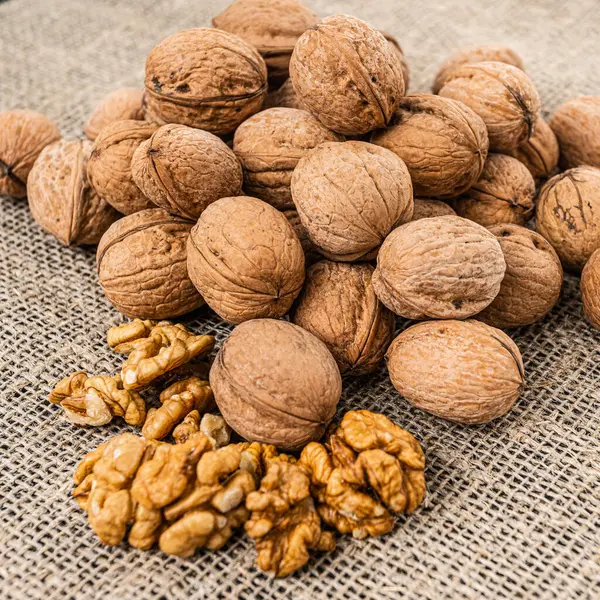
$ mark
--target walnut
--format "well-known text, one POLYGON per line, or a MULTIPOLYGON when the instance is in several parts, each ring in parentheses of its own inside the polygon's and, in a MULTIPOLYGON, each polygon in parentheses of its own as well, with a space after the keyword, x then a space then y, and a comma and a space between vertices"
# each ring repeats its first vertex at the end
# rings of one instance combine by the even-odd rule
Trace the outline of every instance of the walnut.
POLYGON ((144 320, 136 318, 132 321, 121 324, 110 328, 107 333, 107 345, 117 353, 128 354, 138 345, 144 341, 143 339, 149 336, 152 329, 157 325, 157 321, 148 320, 144 320))
POLYGON ((372 143, 382 146, 394 152, 405 162, 410 174, 415 194, 424 196, 453 197, 466 191, 478 178, 482 171, 488 152, 488 137, 485 123, 475 112, 462 103, 438 96, 426 94, 413 94, 402 98, 389 129, 375 132, 371 139, 372 143))
POLYGON ((244 189, 247 194, 261 199, 271 204, 280 210, 294 208, 290 187, 292 173, 301 158, 313 148, 324 142, 344 141, 343 137, 330 131, 307 111, 289 108, 272 108, 260 112, 246 120, 235 132, 233 149, 242 164, 244 172, 244 189))
POLYGON ((280 317, 286 313, 301 289, 304 281, 304 255, 301 244, 285 216, 271 206, 250 196, 219 199, 205 210, 191 233, 188 244, 188 271, 191 279, 210 307, 225 320, 235 323, 258 317, 280 317))
POLYGON ((414 208, 412 220, 413 221, 424 218, 428 218, 440 216, 457 215, 450 205, 443 201, 427 198, 414 198, 414 208))
POLYGON ((308 235, 306 229, 302 223, 296 210, 287 210, 282 212, 294 230, 301 243, 305 256, 305 265, 308 266, 318 261, 322 258, 316 247, 308 235))
POLYGON ((321 20, 302 35, 296 44, 290 63, 290 75, 294 88, 302 103, 328 128, 339 133, 350 135, 362 134, 387 125, 392 117, 405 90, 400 57, 381 33, 363 21, 347 15, 334 15, 321 20))
POLYGON ((170 124, 159 128, 149 139, 139 145, 132 158, 131 169, 133 180, 146 196, 156 205, 170 212, 196 221, 207 206, 219 198, 240 195, 242 185, 242 168, 232 150, 218 137, 208 132, 181 125, 170 124))
POLYGON ((263 59, 255 48, 237 36, 217 29, 199 28, 179 32, 165 39, 149 53, 146 63, 144 114, 146 119, 159 124, 178 123, 205 130, 215 134, 226 134, 231 132, 248 117, 261 109, 267 90, 267 70, 263 59))
POLYGON ((448 420, 468 424, 486 423, 503 415, 510 410, 526 385, 521 354, 511 338, 500 330, 477 321, 429 321, 412 326, 401 333, 392 343, 387 354, 389 374, 393 385, 406 400, 418 408, 448 420))
POLYGON ((531 174, 525 165, 515 158, 501 154, 490 154, 479 178, 470 189, 453 202, 454 209, 459 216, 469 219, 487 227, 502 223, 513 223, 519 225, 523 225, 533 216, 536 191, 535 182, 531 174))
POLYGON ((583 304, 583 308, 585 316, 595 329, 600 329, 600 251, 596 250, 591 256, 583 269, 581 277, 580 286, 581 296, 583 304))
POLYGON ((293 173, 291 186, 293 198, 300 218, 310 237, 321 253, 328 258, 339 261, 352 261, 372 258, 388 233, 396 226, 411 220, 413 209, 411 177, 403 161, 391 151, 369 143, 352 141, 341 143, 323 143, 301 159, 293 173))
POLYGON ((56 125, 42 114, 29 110, 12 110, 0 114, 0 193, 23 199, 27 194, 26 186, 29 173, 42 150, 48 145, 60 139, 60 132, 56 125))
POLYGON ((382 31, 382 34, 386 39, 400 60, 405 90, 409 89, 410 77, 410 69, 403 51, 398 41, 394 36, 389 33, 382 31))
POLYGON ((180 423, 176 425, 172 432, 172 435, 175 443, 184 443, 190 439, 190 437, 199 432, 201 419, 199 411, 195 410, 191 410, 180 423))
POLYGON ((186 263, 187 255, 186 245, 193 223, 183 218, 171 215, 164 210, 159 208, 145 210, 122 218, 106 231, 99 243, 96 261, 99 281, 108 300, 120 311, 129 317, 145 317, 159 319, 178 316, 189 312, 202 305, 203 301, 188 276, 186 263))
POLYGON ((309 441, 317 439, 322 435, 332 418, 341 395, 341 377, 334 359, 324 343, 308 332, 288 322, 268 319, 257 319, 240 324, 223 344, 212 366, 209 378, 220 411, 227 422, 236 432, 246 439, 275 445, 286 450, 299 449, 309 441))
POLYGON ((506 266, 500 245, 494 235, 483 227, 471 221, 455 216, 442 216, 413 221, 394 230, 387 238, 381 248, 372 281, 375 292, 384 305, 400 316, 411 319, 437 318, 441 319, 466 318, 483 310, 498 294, 506 266))
POLYGON ((43 229, 57 238, 60 243, 66 246, 97 244, 104 233, 119 215, 113 208, 104 202, 89 185, 86 173, 86 167, 91 148, 91 142, 77 140, 71 141, 61 140, 47 146, 42 150, 29 174, 27 187, 29 206, 32 216, 43 229))
POLYGON ((266 98, 264 106, 265 109, 276 107, 292 108, 301 110, 305 110, 301 100, 297 95, 293 87, 291 79, 286 79, 284 83, 278 88, 269 92, 266 98))
POLYGON ((305 286, 295 305, 291 317, 291 321, 314 335, 326 344, 333 355, 342 374, 361 375, 376 370, 382 359, 391 341, 395 325, 395 315, 383 306, 374 293, 371 281, 373 268, 366 264, 352 264, 321 261, 309 268, 305 286))
POLYGON ((129 120, 143 120, 142 101, 143 91, 135 88, 122 88, 114 91, 107 95, 103 100, 96 108, 84 127, 85 134, 90 140, 94 141, 97 137, 102 129, 109 125, 118 121, 129 120))
POLYGON ((501 62, 482 62, 474 64, 466 64, 453 71, 439 92, 441 96, 461 101, 481 117, 487 126, 490 150, 501 152, 513 150, 525 142, 533 135, 538 120, 541 106, 537 91, 528 76, 518 68, 501 62))

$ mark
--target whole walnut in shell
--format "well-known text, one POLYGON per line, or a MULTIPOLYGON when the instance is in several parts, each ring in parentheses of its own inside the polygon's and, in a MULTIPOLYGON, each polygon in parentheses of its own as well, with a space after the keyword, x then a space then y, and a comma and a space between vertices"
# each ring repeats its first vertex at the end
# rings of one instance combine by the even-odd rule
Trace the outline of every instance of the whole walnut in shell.
POLYGON ((394 152, 405 162, 410 174, 415 194, 424 196, 453 197, 466 191, 478 178, 483 168, 488 152, 488 138, 486 126, 482 119, 463 103, 438 96, 426 94, 413 94, 402 98, 389 128, 375 133, 371 139, 372 143, 382 146, 394 152))
POLYGON ((301 243, 305 256, 305 264, 308 266, 318 261, 322 258, 316 247, 308 235, 306 229, 302 223, 296 210, 287 210, 282 212, 294 230, 301 243))
POLYGON ((96 108, 85 125, 84 130, 86 135, 90 140, 94 141, 102 129, 115 122, 125 120, 142 120, 143 116, 142 103, 143 91, 135 88, 123 88, 114 91, 107 95, 103 100, 96 108))
POLYGON ((300 160, 292 176, 291 186, 293 199, 302 222, 312 240, 323 255, 333 260, 352 261, 371 258, 390 231, 395 227, 410 220, 413 211, 412 185, 408 170, 402 160, 394 153, 384 148, 363 142, 346 142, 342 143, 323 143, 300 160))
POLYGON ((461 321, 450 320, 419 323, 403 331, 392 343, 387 354, 387 364, 392 384, 406 400, 416 407, 445 419, 466 424, 486 423, 503 415, 510 410, 520 395, 525 383, 523 364, 520 352, 510 337, 500 330, 480 322, 471 320, 461 321))
POLYGON ((146 210, 124 217, 109 228, 100 241, 97 254, 97 269, 100 283, 107 298, 119 311, 130 317, 161 319, 182 315, 202 305, 203 301, 188 277, 186 260, 187 256, 186 245, 193 223, 183 218, 171 215, 161 208, 146 210))
POLYGON ((29 110, 13 110, 0 114, 0 194, 6 194, 18 198, 24 198, 27 194, 26 188, 28 176, 37 158, 46 146, 60 139, 60 132, 56 125, 42 114, 29 110))
POLYGON ((400 59, 403 76, 405 91, 408 89, 410 81, 410 70, 404 53, 398 41, 394 36, 389 33, 382 31, 382 35, 386 38, 393 50, 397 55, 400 59))
POLYGON ((92 144, 87 141, 76 140, 70 141, 60 140, 45 147, 38 157, 29 175, 27 184, 29 205, 32 216, 44 230, 56 237, 63 245, 70 246, 97 244, 104 233, 120 215, 101 199, 89 184, 86 172, 86 167, 92 144))
POLYGON ((301 290, 305 275, 304 253, 301 244, 292 227, 284 215, 266 203, 255 198, 242 196, 221 199, 209 206, 203 213, 191 233, 188 244, 188 268, 191 279, 210 307, 225 320, 236 323, 260 317, 281 317, 286 313, 301 290))
POLYGON ((290 63, 290 75, 294 88, 302 103, 329 129, 347 135, 358 135, 388 125, 405 91, 401 62, 399 56, 382 34, 365 22, 347 15, 334 15, 320 21, 301 36, 294 49, 290 63))
POLYGON ((586 318, 592 325, 595 329, 600 329, 600 251, 596 250, 587 262, 582 272, 580 284, 580 289, 584 313, 586 318))
POLYGON ((139 145, 132 158, 131 169, 133 179, 144 195, 156 205, 172 213, 196 220, 208 205, 221 198, 241 194, 242 172, 241 166, 232 150, 219 138, 211 133, 182 125, 170 124, 161 127, 153 133, 149 139, 139 145))
POLYGON ((165 39, 149 53, 146 63, 144 114, 146 119, 161 125, 168 123, 179 123, 221 135, 231 132, 248 117, 261 109, 267 90, 267 71, 264 61, 256 49, 238 36, 216 29, 198 28, 179 32, 165 39))
POLYGON ((395 229, 386 239, 379 252, 376 269, 373 275, 373 286, 379 299, 396 314, 411 319, 450 319, 465 318, 476 314, 489 305, 498 293, 507 266, 500 245, 494 235, 483 227, 471 221, 455 216, 442 216, 413 221, 395 229))
POLYGON ((292 173, 301 158, 313 148, 324 142, 344 141, 343 137, 329 130, 307 111, 288 108, 272 108, 260 112, 247 120, 235 131, 233 150, 241 162, 244 170, 244 189, 247 194, 261 199, 280 209, 294 208, 290 187, 292 173))
POLYGON ((334 415, 341 393, 341 378, 336 362, 324 343, 303 329, 285 321, 266 319, 257 319, 240 324, 223 344, 210 371, 210 384, 220 411, 227 422, 236 432, 248 440, 264 442, 286 450, 298 450, 308 443, 321 437, 334 415))
POLYGON ((391 341, 395 324, 395 316, 383 306, 376 296, 371 283, 373 268, 366 264, 352 264, 321 261, 309 268, 304 288, 295 305, 290 318, 292 322, 313 334, 325 343, 333 355, 342 374, 360 375, 376 370, 384 355, 391 341))
POLYGON ((452 215, 457 215, 450 205, 440 200, 425 198, 414 198, 414 207, 413 216, 411 220, 414 221, 424 218, 452 215))
POLYGON ((305 110, 304 106, 298 97, 293 87, 292 81, 288 78, 280 87, 269 92, 266 98, 264 106, 265 109, 277 107, 305 110))
POLYGON ((474 64, 466 64, 452 72, 438 94, 442 96, 463 102, 482 118, 487 127, 490 150, 501 152, 513 150, 528 140, 534 133, 541 106, 537 91, 528 76, 518 68, 504 63, 496 62, 482 62, 474 64))

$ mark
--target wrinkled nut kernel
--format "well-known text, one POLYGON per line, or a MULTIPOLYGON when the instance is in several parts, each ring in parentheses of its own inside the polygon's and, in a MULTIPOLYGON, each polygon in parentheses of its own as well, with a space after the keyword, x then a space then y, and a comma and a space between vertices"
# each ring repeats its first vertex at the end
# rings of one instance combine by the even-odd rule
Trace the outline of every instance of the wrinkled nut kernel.
POLYGON ((525 165, 515 158, 501 154, 490 154, 486 162, 480 177, 469 190, 453 202, 454 209, 459 216, 466 218, 487 227, 503 223, 511 223, 523 226, 533 215, 536 190, 534 179, 525 165))
POLYGON ((122 218, 106 231, 99 243, 96 263, 100 283, 107 298, 116 308, 127 316, 160 319, 182 315, 202 305, 203 301, 187 275, 187 254, 186 245, 193 223, 183 218, 171 215, 162 209, 155 208, 142 211, 122 218))
POLYGON ((371 283, 373 269, 370 265, 340 263, 321 261, 308 269, 305 286, 295 305, 290 318, 292 322, 313 334, 327 345, 335 359, 342 374, 360 375, 376 370, 382 359, 391 341, 394 330, 395 320, 393 313, 383 306, 376 296, 371 283))
POLYGON ((149 336, 152 329, 157 325, 157 321, 148 320, 144 320, 136 318, 132 321, 128 322, 109 328, 107 335, 107 345, 116 352, 122 354, 128 354, 145 338, 149 336))
POLYGON ((483 310, 498 294, 505 271, 506 265, 500 245, 494 235, 483 227, 469 220, 454 216, 443 216, 413 221, 394 230, 386 239, 379 252, 376 269, 372 279, 375 292, 384 305, 400 316, 411 319, 439 318, 443 319, 466 318, 483 310))
POLYGON ((222 318, 237 324, 249 319, 261 317, 280 317, 286 313, 301 289, 304 281, 304 254, 299 240, 284 215, 266 203, 251 197, 222 198, 209 206, 203 213, 191 233, 188 244, 188 271, 191 279, 210 307, 222 318))
POLYGON ((114 91, 107 95, 103 100, 96 108, 85 125, 84 130, 85 134, 90 140, 94 141, 102 129, 109 125, 118 121, 129 120, 143 120, 142 101, 143 91, 135 88, 123 88, 114 91))
POLYGON ((416 407, 445 419, 466 424, 486 423, 503 415, 510 410, 520 395, 525 383, 523 365, 520 352, 510 337, 500 330, 477 321, 453 321, 429 321, 412 326, 401 333, 392 343, 387 354, 388 369, 393 385, 406 400, 416 407))
POLYGON ((205 130, 218 135, 230 133, 247 118, 261 109, 267 90, 267 70, 263 59, 255 48, 237 36, 217 29, 198 28, 179 32, 165 39, 149 53, 146 63, 144 114, 147 120, 158 124, 177 123, 205 130))
POLYGON ((292 196, 301 220, 311 239, 323 255, 332 260, 343 261, 370 260, 389 232, 397 226, 410 220, 413 212, 412 183, 408 170, 402 160, 391 151, 372 144, 354 141, 341 143, 325 143, 312 150, 300 160, 292 176, 292 196))
POLYGON ((277 107, 305 110, 305 108, 295 91, 291 79, 287 79, 280 87, 268 93, 264 106, 265 109, 277 107))
POLYGON ((290 186, 293 171, 301 158, 321 143, 345 141, 343 137, 330 131, 307 111, 288 108, 272 108, 260 112, 247 120, 235 131, 233 150, 241 162, 244 173, 244 191, 249 195, 262 199, 280 210, 294 208, 290 186))
POLYGON ((600 329, 600 251, 595 251, 587 262, 582 272, 580 284, 580 288, 584 313, 586 318, 594 328, 600 329))
POLYGON ((302 35, 296 44, 290 63, 290 75, 295 90, 302 103, 329 129, 347 135, 359 135, 388 125, 405 91, 400 57, 381 33, 362 20, 346 15, 334 15, 321 20, 302 35))
POLYGON ((59 140, 61 136, 58 127, 44 115, 30 110, 12 110, 0 114, 0 193, 23 199, 27 194, 27 184, 28 176, 36 160, 44 148, 50 144, 59 140))
POLYGON ((428 218, 442 216, 457 215, 450 205, 442 201, 428 198, 414 198, 414 207, 412 221, 415 221, 424 218, 428 218))
POLYGON ((496 62, 482 62, 475 64, 466 64, 453 71, 439 92, 441 96, 461 101, 481 117, 486 125, 488 132, 490 150, 500 152, 513 150, 528 140, 534 133, 541 106, 539 97, 534 85, 526 74, 518 68, 504 63, 496 62))
POLYGON ((305 263, 307 267, 323 258, 308 235, 306 229, 302 223, 296 210, 287 210, 282 212, 294 230, 301 243, 305 256, 305 263))
POLYGON ((72 141, 60 140, 45 147, 38 157, 28 177, 28 198, 30 211, 35 220, 43 229, 57 238, 60 243, 66 246, 97 244, 105 232, 120 215, 102 199, 89 184, 86 169, 91 149, 91 142, 76 140, 72 141))
POLYGON ((453 197, 466 191, 478 178, 482 171, 488 152, 488 138, 486 126, 482 119, 463 103, 438 96, 426 94, 413 94, 402 98, 389 128, 372 134, 371 142, 393 151, 404 161, 410 174, 415 195, 425 196, 453 197))
POLYGON ((400 60, 405 90, 407 90, 409 86, 410 80, 410 71, 409 66, 403 51, 397 39, 392 35, 386 32, 382 31, 382 34, 386 39, 400 60))
POLYGON ((271 444, 286 450, 297 450, 310 441, 319 439, 334 415, 341 393, 341 377, 334 359, 324 343, 308 332, 288 322, 269 319, 257 319, 240 324, 223 344, 210 371, 210 384, 220 411, 229 425, 245 439, 271 444))

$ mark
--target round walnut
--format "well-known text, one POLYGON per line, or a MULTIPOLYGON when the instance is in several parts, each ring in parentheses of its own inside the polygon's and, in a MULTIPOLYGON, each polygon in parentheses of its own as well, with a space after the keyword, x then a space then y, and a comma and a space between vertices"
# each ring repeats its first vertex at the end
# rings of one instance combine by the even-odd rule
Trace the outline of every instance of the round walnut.
POLYGON ((114 91, 107 96, 96 108, 83 129, 87 137, 91 140, 95 140, 102 129, 115 122, 125 120, 143 120, 142 99, 143 94, 142 90, 131 88, 123 88, 114 91))
POLYGON ((463 103, 428 94, 413 94, 402 98, 398 109, 389 128, 375 133, 371 139, 372 143, 385 147, 397 154, 405 162, 410 174, 415 194, 425 196, 454 197, 466 191, 478 178, 483 168, 488 152, 488 138, 486 126, 482 119, 463 103))
POLYGON ((489 143, 490 149, 500 152, 513 150, 528 140, 532 135, 539 117, 540 101, 537 91, 528 76, 519 68, 499 62, 484 62, 475 64, 466 64, 453 71, 439 92, 439 95, 463 102, 482 118, 488 129, 489 143))
POLYGON ((191 219, 196 220, 208 205, 221 198, 240 194, 242 185, 242 171, 241 166, 232 150, 219 138, 211 133, 182 125, 170 124, 161 127, 153 133, 149 139, 139 145, 133 156, 131 163, 131 172, 134 181, 146 197, 157 206, 175 214, 191 219))
POLYGON ((409 86, 410 80, 410 69, 403 51, 396 37, 386 32, 382 31, 381 33, 388 41, 390 45, 399 58, 401 63, 401 67, 403 75, 405 90, 407 90, 409 86))
POLYGON ((583 305, 584 314, 587 319, 594 328, 600 329, 600 249, 593 253, 583 269, 580 284, 580 288, 583 305))
POLYGON ((381 301, 396 314, 411 319, 453 319, 464 318, 477 314, 490 304, 498 293, 507 266, 500 245, 493 234, 483 227, 471 221, 455 216, 441 216, 413 221, 395 229, 386 239, 380 250, 373 278, 375 292, 381 301))
POLYGON ((177 123, 209 131, 218 135, 230 133, 247 118, 261 109, 267 90, 267 74, 265 62, 255 48, 237 36, 217 29, 198 28, 179 32, 165 39, 149 53, 146 63, 144 113, 147 120, 160 124, 177 123))
POLYGON ((290 108, 304 110, 304 106, 296 94, 292 83, 291 79, 287 79, 280 87, 269 92, 265 101, 264 109, 277 107, 290 108))
POLYGON ((381 33, 363 21, 347 15, 334 15, 320 21, 300 37, 294 49, 290 64, 290 75, 294 88, 302 103, 328 128, 343 134, 358 135, 386 126, 392 117, 405 90, 400 57, 381 33))
POLYGON ((113 123, 104 128, 96 138, 87 168, 89 180, 96 191, 102 198, 120 212, 127 215, 146 209, 155 207, 134 182, 131 169, 132 158, 139 145, 150 137, 156 130, 158 126, 143 121, 127 120, 113 123))
POLYGON ((371 281, 373 269, 369 264, 352 264, 321 261, 309 268, 304 288, 295 305, 290 317, 292 322, 308 331, 325 343, 333 355, 342 374, 360 375, 372 372, 377 369, 391 341, 395 325, 395 315, 381 304, 374 292, 371 281))
POLYGON ((505 224, 489 228, 497 238, 503 251, 506 264, 506 272, 497 296, 487 308, 476 317, 480 320, 497 328, 513 328, 531 324, 545 316, 554 306, 559 299, 563 278, 563 271, 558 256, 550 244, 538 233, 517 225, 505 224))
POLYGON ((157 319, 172 318, 189 312, 202 305, 203 301, 188 277, 186 261, 186 245, 193 223, 180 217, 174 216, 159 208, 141 211, 123 218, 111 226, 101 239, 97 254, 97 269, 100 283, 108 300, 121 312, 130 317, 157 319))
POLYGON ((500 330, 477 321, 453 321, 431 321, 418 324, 407 329, 394 340, 387 353, 387 365, 393 385, 406 400, 416 407, 445 419, 466 424, 486 423, 507 413, 512 407, 522 392, 525 382, 523 364, 519 350, 510 337, 500 330))
POLYGON ((456 215, 455 211, 446 203, 440 200, 425 198, 414 198, 414 207, 413 216, 411 220, 414 221, 424 218, 452 215, 456 215))
POLYGON ((298 162, 308 151, 322 143, 329 142, 344 141, 343 137, 329 130, 307 111, 289 108, 272 108, 263 111, 246 120, 235 132, 233 149, 242 164, 244 173, 244 189, 247 194, 261 199, 281 210, 294 207, 290 187, 292 173, 298 162))
POLYGON ((262 317, 281 317, 287 312, 301 289, 305 278, 304 253, 300 242, 292 227, 284 215, 266 203, 251 197, 240 196, 218 200, 206 209, 193 229, 188 244, 188 268, 191 279, 210 307, 223 319, 236 324, 251 319, 262 317))
POLYGON ((210 384, 221 413, 229 425, 245 439, 275 445, 284 450, 299 450, 309 442, 320 439, 334 415, 341 395, 341 378, 336 362, 324 343, 303 329, 288 322, 268 319, 258 319, 239 324, 223 344, 210 371, 210 384))
POLYGON ((77 140, 70 141, 60 140, 45 147, 37 159, 29 175, 27 184, 29 205, 32 216, 44 230, 50 233, 66 246, 97 244, 104 233, 120 215, 100 198, 87 181, 86 166, 91 150, 92 142, 77 140))
POLYGON ((476 222, 487 227, 502 223, 514 223, 522 226, 533 216, 536 187, 534 180, 530 172, 524 164, 515 158, 501 154, 490 154, 479 179, 467 192, 455 200, 453 204, 455 210, 458 215, 476 222))
POLYGON ((60 139, 60 132, 56 125, 42 114, 29 110, 14 110, 0 113, 0 193, 23 199, 27 194, 26 188, 28 176, 37 158, 46 146, 60 139))
POLYGON ((323 255, 333 260, 350 261, 372 258, 378 247, 393 228, 412 219, 413 208, 412 187, 409 173, 403 161, 394 153, 384 148, 363 142, 323 143, 301 159, 293 173, 291 186, 293 199, 302 222, 312 240, 323 255))
POLYGON ((309 266, 323 258, 308 235, 306 229, 302 223, 296 210, 286 210, 282 212, 294 230, 301 243, 305 256, 305 264, 309 266))

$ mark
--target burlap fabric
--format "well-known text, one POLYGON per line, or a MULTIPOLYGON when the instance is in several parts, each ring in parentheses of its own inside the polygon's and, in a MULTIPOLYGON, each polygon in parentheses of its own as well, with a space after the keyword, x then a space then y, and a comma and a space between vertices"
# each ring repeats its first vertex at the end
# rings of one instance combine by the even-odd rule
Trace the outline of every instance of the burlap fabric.
MULTIPOLYGON (((124 546, 109 549, 99 544, 70 496, 73 469, 84 453, 126 428, 120 424, 94 429, 74 428, 46 398, 55 381, 79 368, 96 374, 114 370, 119 361, 105 346, 105 331, 122 318, 105 300, 96 280, 93 249, 66 249, 33 222, 25 202, 2 198, 0 249, 0 426, 0 598, 14 599, 102 598, 106 600, 221 598, 365 599, 402 598, 437 600, 442 598, 503 599, 598 598, 600 582, 599 528, 600 336, 583 321, 576 278, 566 279, 562 301, 544 321, 513 334, 525 360, 529 386, 512 413, 490 425, 475 427, 456 426, 413 409, 392 389, 384 369, 370 378, 346 382, 340 413, 351 407, 381 411, 416 435, 426 448, 428 494, 425 504, 414 516, 400 520, 392 535, 360 542, 341 537, 336 552, 313 559, 307 568, 285 580, 272 580, 255 568, 253 544, 241 534, 219 553, 199 552, 192 560, 179 560, 154 551, 144 553, 124 546)), ((200 0, 11 0, 0 4, 0 111, 23 106, 44 112, 59 123, 65 136, 78 136, 94 104, 111 89, 141 84, 145 56, 155 43, 179 29, 204 25, 225 3, 200 0)), ((378 2, 312 0, 320 13, 351 12, 398 36, 411 64, 413 90, 427 90, 441 60, 461 45, 491 41, 508 43, 525 58, 527 69, 540 90, 546 114, 571 95, 600 93, 600 76, 597 62, 600 40, 600 12, 597 0, 571 2, 535 0, 378 2)), ((197 331, 215 333, 221 342, 230 328, 204 308, 187 320, 197 331)))

